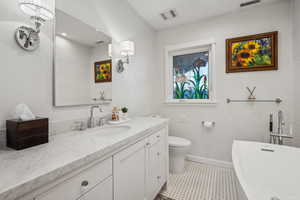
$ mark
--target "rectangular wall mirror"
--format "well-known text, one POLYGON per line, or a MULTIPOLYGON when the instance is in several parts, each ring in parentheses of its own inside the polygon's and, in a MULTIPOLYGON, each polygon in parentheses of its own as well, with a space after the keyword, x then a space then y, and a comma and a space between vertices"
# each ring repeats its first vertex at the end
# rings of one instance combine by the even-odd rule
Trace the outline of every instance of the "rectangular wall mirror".
POLYGON ((73 106, 99 104, 109 104, 112 99, 112 65, 110 52, 112 39, 111 37, 96 29, 86 24, 80 20, 63 12, 63 11, 56 9, 56 17, 54 57, 54 106, 73 106))

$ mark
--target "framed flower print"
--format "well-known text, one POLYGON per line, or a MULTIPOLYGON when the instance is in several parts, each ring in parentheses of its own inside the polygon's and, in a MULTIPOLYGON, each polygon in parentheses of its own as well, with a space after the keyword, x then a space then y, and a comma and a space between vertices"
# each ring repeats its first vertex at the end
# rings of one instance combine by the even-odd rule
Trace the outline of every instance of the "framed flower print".
POLYGON ((111 82, 112 80, 112 60, 107 60, 103 61, 95 62, 94 66, 95 74, 95 83, 107 82, 111 82))
POLYGON ((274 70, 278 70, 278 31, 253 35, 243 37, 239 37, 226 40, 226 73, 241 72, 257 71, 274 70))

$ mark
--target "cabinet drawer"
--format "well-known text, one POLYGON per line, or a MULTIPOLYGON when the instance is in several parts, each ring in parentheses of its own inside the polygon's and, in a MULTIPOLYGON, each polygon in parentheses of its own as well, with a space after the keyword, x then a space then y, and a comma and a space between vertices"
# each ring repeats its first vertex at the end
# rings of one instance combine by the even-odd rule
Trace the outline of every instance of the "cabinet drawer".
POLYGON ((93 188, 85 194, 78 199, 79 200, 113 200, 113 190, 112 192, 113 184, 112 177, 109 177, 104 181, 100 183, 93 188))
POLYGON ((161 130, 155 133, 150 136, 149 136, 148 140, 150 145, 151 146, 162 140, 164 140, 164 129, 161 130))
POLYGON ((79 174, 55 186, 47 192, 34 199, 38 200, 73 200, 77 199, 84 194, 101 182, 105 179, 110 176, 112 176, 112 158, 103 161, 85 170, 79 174))

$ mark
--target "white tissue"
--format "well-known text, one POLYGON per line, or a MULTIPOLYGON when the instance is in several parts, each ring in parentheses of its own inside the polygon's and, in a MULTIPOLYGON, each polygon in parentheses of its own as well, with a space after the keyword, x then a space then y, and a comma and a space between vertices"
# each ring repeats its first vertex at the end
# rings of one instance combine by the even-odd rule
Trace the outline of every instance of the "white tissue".
POLYGON ((23 121, 31 120, 36 119, 35 115, 32 112, 29 107, 25 104, 20 104, 16 106, 15 111, 16 118, 17 118, 23 121))
POLYGON ((212 122, 206 121, 203 123, 204 127, 209 128, 213 127, 214 123, 212 122))

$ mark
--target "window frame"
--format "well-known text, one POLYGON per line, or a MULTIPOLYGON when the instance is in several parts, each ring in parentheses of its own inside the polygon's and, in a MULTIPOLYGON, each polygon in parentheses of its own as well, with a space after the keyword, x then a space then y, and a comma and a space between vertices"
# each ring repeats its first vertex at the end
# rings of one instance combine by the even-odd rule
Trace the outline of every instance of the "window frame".
POLYGON ((173 105, 180 104, 178 105, 189 104, 216 104, 215 87, 215 77, 214 73, 215 65, 215 48, 216 44, 214 40, 210 39, 211 40, 206 40, 190 42, 174 45, 166 46, 165 49, 165 103, 168 104, 175 104, 173 105), (209 51, 209 62, 208 71, 209 99, 174 99, 173 94, 173 87, 174 89, 173 82, 173 58, 174 56, 187 54, 199 52, 203 52, 205 51, 209 51))

